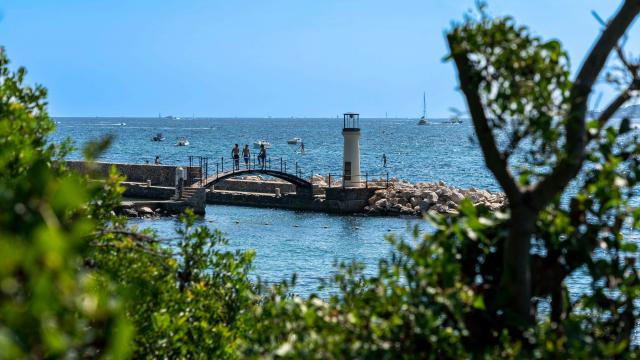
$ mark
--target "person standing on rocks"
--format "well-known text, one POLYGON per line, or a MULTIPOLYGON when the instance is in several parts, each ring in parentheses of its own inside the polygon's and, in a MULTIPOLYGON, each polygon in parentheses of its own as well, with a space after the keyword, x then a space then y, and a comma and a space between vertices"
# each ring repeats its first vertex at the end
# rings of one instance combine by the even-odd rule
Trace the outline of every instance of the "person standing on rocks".
POLYGON ((232 154, 233 162, 233 169, 234 171, 239 170, 239 155, 240 151, 237 143, 232 149, 231 156, 232 154))
POLYGON ((383 153, 382 157, 383 163, 383 167, 385 167, 386 169, 387 165, 387 158, 386 154, 383 153))
POLYGON ((245 168, 248 169, 249 169, 250 151, 248 144, 245 144, 245 145, 242 152, 243 153, 243 157, 245 164, 245 168))

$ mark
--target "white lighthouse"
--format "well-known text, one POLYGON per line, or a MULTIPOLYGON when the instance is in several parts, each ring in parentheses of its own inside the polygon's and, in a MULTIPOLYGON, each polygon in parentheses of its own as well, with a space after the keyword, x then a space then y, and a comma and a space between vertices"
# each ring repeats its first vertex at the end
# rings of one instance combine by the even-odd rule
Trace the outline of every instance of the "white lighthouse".
POLYGON ((362 187, 363 184, 360 173, 360 157, 359 140, 360 136, 359 117, 359 113, 345 113, 343 119, 343 129, 342 133, 344 138, 344 150, 343 173, 343 187, 362 187))

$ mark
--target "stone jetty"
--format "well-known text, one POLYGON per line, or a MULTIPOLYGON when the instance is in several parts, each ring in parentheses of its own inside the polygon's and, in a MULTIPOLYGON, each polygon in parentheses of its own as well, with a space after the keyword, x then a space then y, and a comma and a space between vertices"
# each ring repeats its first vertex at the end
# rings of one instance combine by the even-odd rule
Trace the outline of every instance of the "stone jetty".
MULTIPOLYGON (((269 175, 248 175, 225 179, 206 189, 198 185, 202 169, 194 167, 185 167, 190 175, 182 194, 178 197, 176 190, 176 176, 177 166, 159 165, 95 163, 90 174, 102 179, 112 167, 128 179, 122 184, 126 189, 124 194, 126 198, 119 207, 113 209, 115 213, 133 217, 153 218, 181 213, 189 207, 197 214, 205 214, 205 203, 318 211, 333 213, 397 216, 420 216, 428 211, 444 214, 456 214, 462 200, 468 197, 476 206, 484 206, 493 211, 504 209, 508 204, 504 193, 472 188, 462 189, 448 185, 441 181, 436 183, 413 183, 395 178, 368 178, 361 188, 344 188, 340 178, 316 175, 308 179, 312 187, 301 192, 295 184, 269 175)), ((67 161, 68 167, 83 173, 89 173, 83 161, 67 161)))
MULTIPOLYGON (((387 180, 382 178, 372 179, 367 183, 370 188, 378 188, 368 200, 361 212, 371 215, 397 215, 420 216, 425 212, 432 211, 442 214, 456 214, 460 203, 464 198, 468 198, 477 206, 484 206, 493 211, 503 210, 508 205, 506 195, 502 192, 492 192, 482 189, 471 188, 464 189, 448 185, 442 181, 433 183, 425 182, 411 183, 405 180, 400 180, 394 177, 389 179, 387 188, 387 180)), ((329 187, 329 178, 321 175, 317 174, 311 177, 310 181, 316 189, 325 190, 329 187)), ((263 182, 263 178, 259 176, 247 176, 242 179, 251 182, 263 182)), ((331 187, 342 187, 341 181, 331 178, 331 187)), ((276 183, 287 183, 279 179, 270 179, 276 183)))
POLYGON ((436 183, 410 183, 404 180, 390 179, 388 188, 376 190, 374 194, 368 200, 368 205, 364 208, 364 212, 369 214, 392 215, 411 215, 418 216, 427 211, 434 211, 441 214, 457 214, 460 202, 467 197, 477 206, 484 206, 493 211, 503 210, 507 205, 507 199, 505 194, 501 192, 491 192, 477 188, 463 189, 450 186, 441 181, 436 183))

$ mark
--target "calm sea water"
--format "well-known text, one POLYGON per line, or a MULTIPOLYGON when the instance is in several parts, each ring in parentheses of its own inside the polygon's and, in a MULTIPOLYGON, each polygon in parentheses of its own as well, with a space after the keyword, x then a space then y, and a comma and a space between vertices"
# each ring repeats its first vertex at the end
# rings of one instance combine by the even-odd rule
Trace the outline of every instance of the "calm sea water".
MULTIPOLYGON (((342 154, 341 119, 216 119, 172 120, 149 118, 57 118, 59 123, 51 141, 71 137, 79 146, 88 141, 109 134, 116 136, 114 144, 101 158, 105 161, 139 163, 153 160, 157 154, 165 164, 186 164, 188 155, 206 156, 212 159, 228 156, 234 143, 252 145, 255 140, 266 139, 274 145, 269 154, 273 159, 283 157, 292 162, 297 161, 306 173, 339 173, 342 154), (291 137, 302 137, 307 151, 302 155, 295 152, 296 147, 285 144, 291 137), (175 138, 186 135, 191 146, 175 147, 175 138), (151 137, 161 131, 167 139, 162 142, 152 142, 151 137)), ((393 234, 410 239, 410 230, 416 225, 426 232, 430 226, 422 220, 380 217, 345 216, 283 210, 209 205, 200 223, 223 232, 229 240, 231 249, 255 249, 255 275, 267 281, 287 280, 294 272, 298 274, 298 284, 294 292, 304 295, 315 291, 320 279, 330 277, 335 261, 364 261, 368 274, 373 272, 379 259, 388 255, 391 248, 384 237, 393 234)), ((437 121, 429 126, 417 126, 415 120, 395 119, 361 119, 362 134, 361 141, 362 171, 372 174, 389 171, 389 175, 413 181, 444 181, 455 186, 498 189, 494 180, 486 169, 478 146, 469 140, 474 131, 469 123, 457 125, 437 121), (389 166, 383 169, 381 157, 383 153, 389 157, 389 166)), ((178 222, 170 217, 158 220, 131 220, 131 224, 155 229, 161 237, 172 238, 178 222)), ((569 287, 574 296, 588 290, 589 279, 578 273, 570 279, 569 287)), ((77 152, 70 157, 79 159, 81 155, 77 152)))

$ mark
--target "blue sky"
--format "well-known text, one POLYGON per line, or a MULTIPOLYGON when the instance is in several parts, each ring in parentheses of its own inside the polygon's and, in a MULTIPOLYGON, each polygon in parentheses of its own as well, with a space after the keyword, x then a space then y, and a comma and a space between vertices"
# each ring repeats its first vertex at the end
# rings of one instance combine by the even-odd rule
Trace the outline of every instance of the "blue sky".
MULTIPOLYGON (((43 83, 49 90, 49 111, 54 116, 155 116, 159 113, 179 116, 250 117, 284 116, 332 117, 346 111, 357 111, 368 117, 400 116, 415 117, 421 112, 422 92, 426 90, 429 116, 448 117, 450 106, 464 110, 464 102, 457 91, 453 64, 441 62, 447 51, 443 34, 453 21, 462 19, 464 12, 474 6, 473 0, 325 0, 321 1, 287 0, 111 0, 0 0, 0 44, 5 46, 14 66, 27 66, 30 82, 43 83)), ((607 19, 620 2, 596 0, 543 0, 531 1, 497 0, 488 2, 493 15, 510 14, 544 37, 560 39, 571 56, 574 71, 601 29, 590 13, 594 9, 607 19)), ((628 48, 640 53, 637 24, 632 31, 628 48)))

